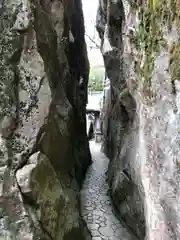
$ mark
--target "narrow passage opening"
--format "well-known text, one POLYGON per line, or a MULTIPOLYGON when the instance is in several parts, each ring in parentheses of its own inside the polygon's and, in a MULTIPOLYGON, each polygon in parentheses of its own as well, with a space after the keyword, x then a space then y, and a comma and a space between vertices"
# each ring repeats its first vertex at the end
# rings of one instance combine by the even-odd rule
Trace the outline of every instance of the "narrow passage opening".
POLYGON ((81 210, 82 216, 86 223, 92 235, 92 239, 97 240, 116 240, 121 239, 125 240, 134 239, 128 231, 114 215, 110 197, 109 194, 109 188, 107 178, 109 160, 101 150, 102 136, 102 111, 103 101, 105 100, 106 96, 110 90, 110 82, 106 77, 103 58, 100 49, 100 40, 95 26, 96 24, 96 17, 99 0, 94 0, 90 1, 82 0, 83 6, 85 24, 86 40, 90 65, 90 69, 88 91, 88 102, 86 110, 87 133, 89 141, 93 164, 88 169, 81 193, 81 210))

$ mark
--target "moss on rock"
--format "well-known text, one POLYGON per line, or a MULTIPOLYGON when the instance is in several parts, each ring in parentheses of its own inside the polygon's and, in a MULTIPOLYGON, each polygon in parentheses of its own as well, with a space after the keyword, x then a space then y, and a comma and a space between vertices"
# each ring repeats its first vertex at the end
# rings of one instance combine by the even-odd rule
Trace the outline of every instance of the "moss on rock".
MULTIPOLYGON (((162 23, 168 29, 166 30, 171 30, 174 21, 178 22, 179 17, 178 16, 178 11, 174 0, 169 1, 159 0, 161 1, 153 0, 148 0, 148 3, 146 7, 139 6, 139 25, 135 33, 134 40, 137 49, 142 53, 143 57, 142 62, 139 61, 137 64, 136 69, 137 74, 143 83, 143 87, 142 88, 144 93, 147 93, 147 89, 151 91, 151 81, 154 68, 154 62, 161 48, 167 48, 167 43, 163 36, 162 23)), ((177 55, 177 50, 173 53, 177 55)), ((172 73, 176 76, 178 74, 172 73)))
POLYGON ((144 51, 145 55, 144 59, 143 66, 141 67, 139 62, 138 71, 139 69, 138 74, 140 77, 140 79, 143 79, 143 88, 150 87, 151 85, 151 80, 154 67, 154 61, 159 49, 159 43, 162 39, 162 34, 159 27, 156 14, 153 10, 152 6, 150 5, 151 6, 146 9, 142 9, 142 7, 139 12, 139 16, 140 22, 139 27, 135 34, 135 42, 137 49, 142 50, 144 51))
POLYGON ((176 44, 178 45, 175 45, 172 51, 170 57, 171 55, 170 59, 170 63, 169 67, 172 78, 172 80, 180 80, 180 43, 176 44))

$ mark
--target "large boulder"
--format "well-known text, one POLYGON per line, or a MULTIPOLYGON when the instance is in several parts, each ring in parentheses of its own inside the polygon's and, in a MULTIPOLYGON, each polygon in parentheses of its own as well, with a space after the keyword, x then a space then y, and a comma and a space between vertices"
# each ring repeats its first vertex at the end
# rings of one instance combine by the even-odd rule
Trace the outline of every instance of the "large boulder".
POLYGON ((36 239, 62 239, 66 240, 75 239, 86 239, 91 238, 80 216, 79 197, 80 188, 87 168, 91 161, 88 140, 86 134, 86 125, 85 110, 87 98, 87 86, 89 70, 84 33, 84 23, 82 11, 81 0, 75 1, 73 6, 69 0, 65 2, 59 1, 17 0, 15 1, 3 1, 0 5, 0 90, 1 95, 0 104, 0 233, 0 239, 25 239, 31 240, 36 239))
POLYGON ((180 109, 179 100, 179 82, 180 78, 179 71, 179 20, 180 4, 179 0, 171 1, 125 1, 119 0, 115 1, 100 1, 97 17, 97 26, 102 42, 101 51, 104 57, 107 75, 111 82, 110 98, 107 102, 109 107, 104 106, 104 111, 108 109, 105 119, 104 133, 107 136, 104 143, 104 150, 110 158, 108 177, 110 188, 110 192, 117 214, 140 239, 154 240, 159 239, 167 240, 174 239, 179 239, 180 231, 180 213, 179 196, 180 190, 179 183, 180 179, 179 164, 180 154, 179 143, 179 113, 180 109), (104 45, 109 45, 106 49, 104 45))

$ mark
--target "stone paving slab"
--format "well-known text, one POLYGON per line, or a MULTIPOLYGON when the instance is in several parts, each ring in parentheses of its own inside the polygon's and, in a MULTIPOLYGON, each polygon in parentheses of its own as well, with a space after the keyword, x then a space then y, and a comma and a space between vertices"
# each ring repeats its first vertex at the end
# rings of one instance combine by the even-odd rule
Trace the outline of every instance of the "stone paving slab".
POLYGON ((121 225, 119 221, 114 215, 112 211, 112 208, 109 196, 107 194, 108 189, 108 185, 106 181, 106 177, 105 173, 107 170, 109 161, 107 157, 100 151, 100 144, 94 143, 96 142, 92 141, 90 143, 91 152, 93 161, 92 165, 88 169, 86 177, 81 193, 81 210, 83 218, 86 222, 88 227, 91 232, 92 236, 92 240, 134 240, 131 234, 121 225))

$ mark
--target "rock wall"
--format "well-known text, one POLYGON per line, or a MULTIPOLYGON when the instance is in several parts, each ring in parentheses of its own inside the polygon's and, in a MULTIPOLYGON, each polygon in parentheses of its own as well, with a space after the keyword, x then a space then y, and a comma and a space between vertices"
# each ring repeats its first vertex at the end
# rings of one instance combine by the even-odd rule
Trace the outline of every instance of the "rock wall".
POLYGON ((104 134, 106 138, 104 144, 104 150, 111 160, 109 167, 108 176, 111 197, 118 215, 140 239, 157 240, 179 239, 180 231, 179 196, 180 190, 179 183, 180 179, 179 164, 179 127, 179 114, 180 110, 179 99, 180 80, 179 69, 179 33, 180 2, 176 0, 168 1, 160 0, 120 1, 122 0, 112 1, 100 1, 97 16, 97 29, 102 40, 101 51, 103 55, 107 73, 111 83, 110 100, 106 100, 109 107, 104 106, 104 134))
POLYGON ((85 109, 87 97, 87 86, 89 70, 84 33, 84 23, 82 11, 81 0, 74 1, 44 0, 24 0, 8 1, 4 0, 0 5, 0 126, 0 239, 29 239, 65 240, 76 239, 92 239, 81 219, 79 209, 79 191, 87 168, 91 161, 89 146, 86 134, 86 126, 85 109))

